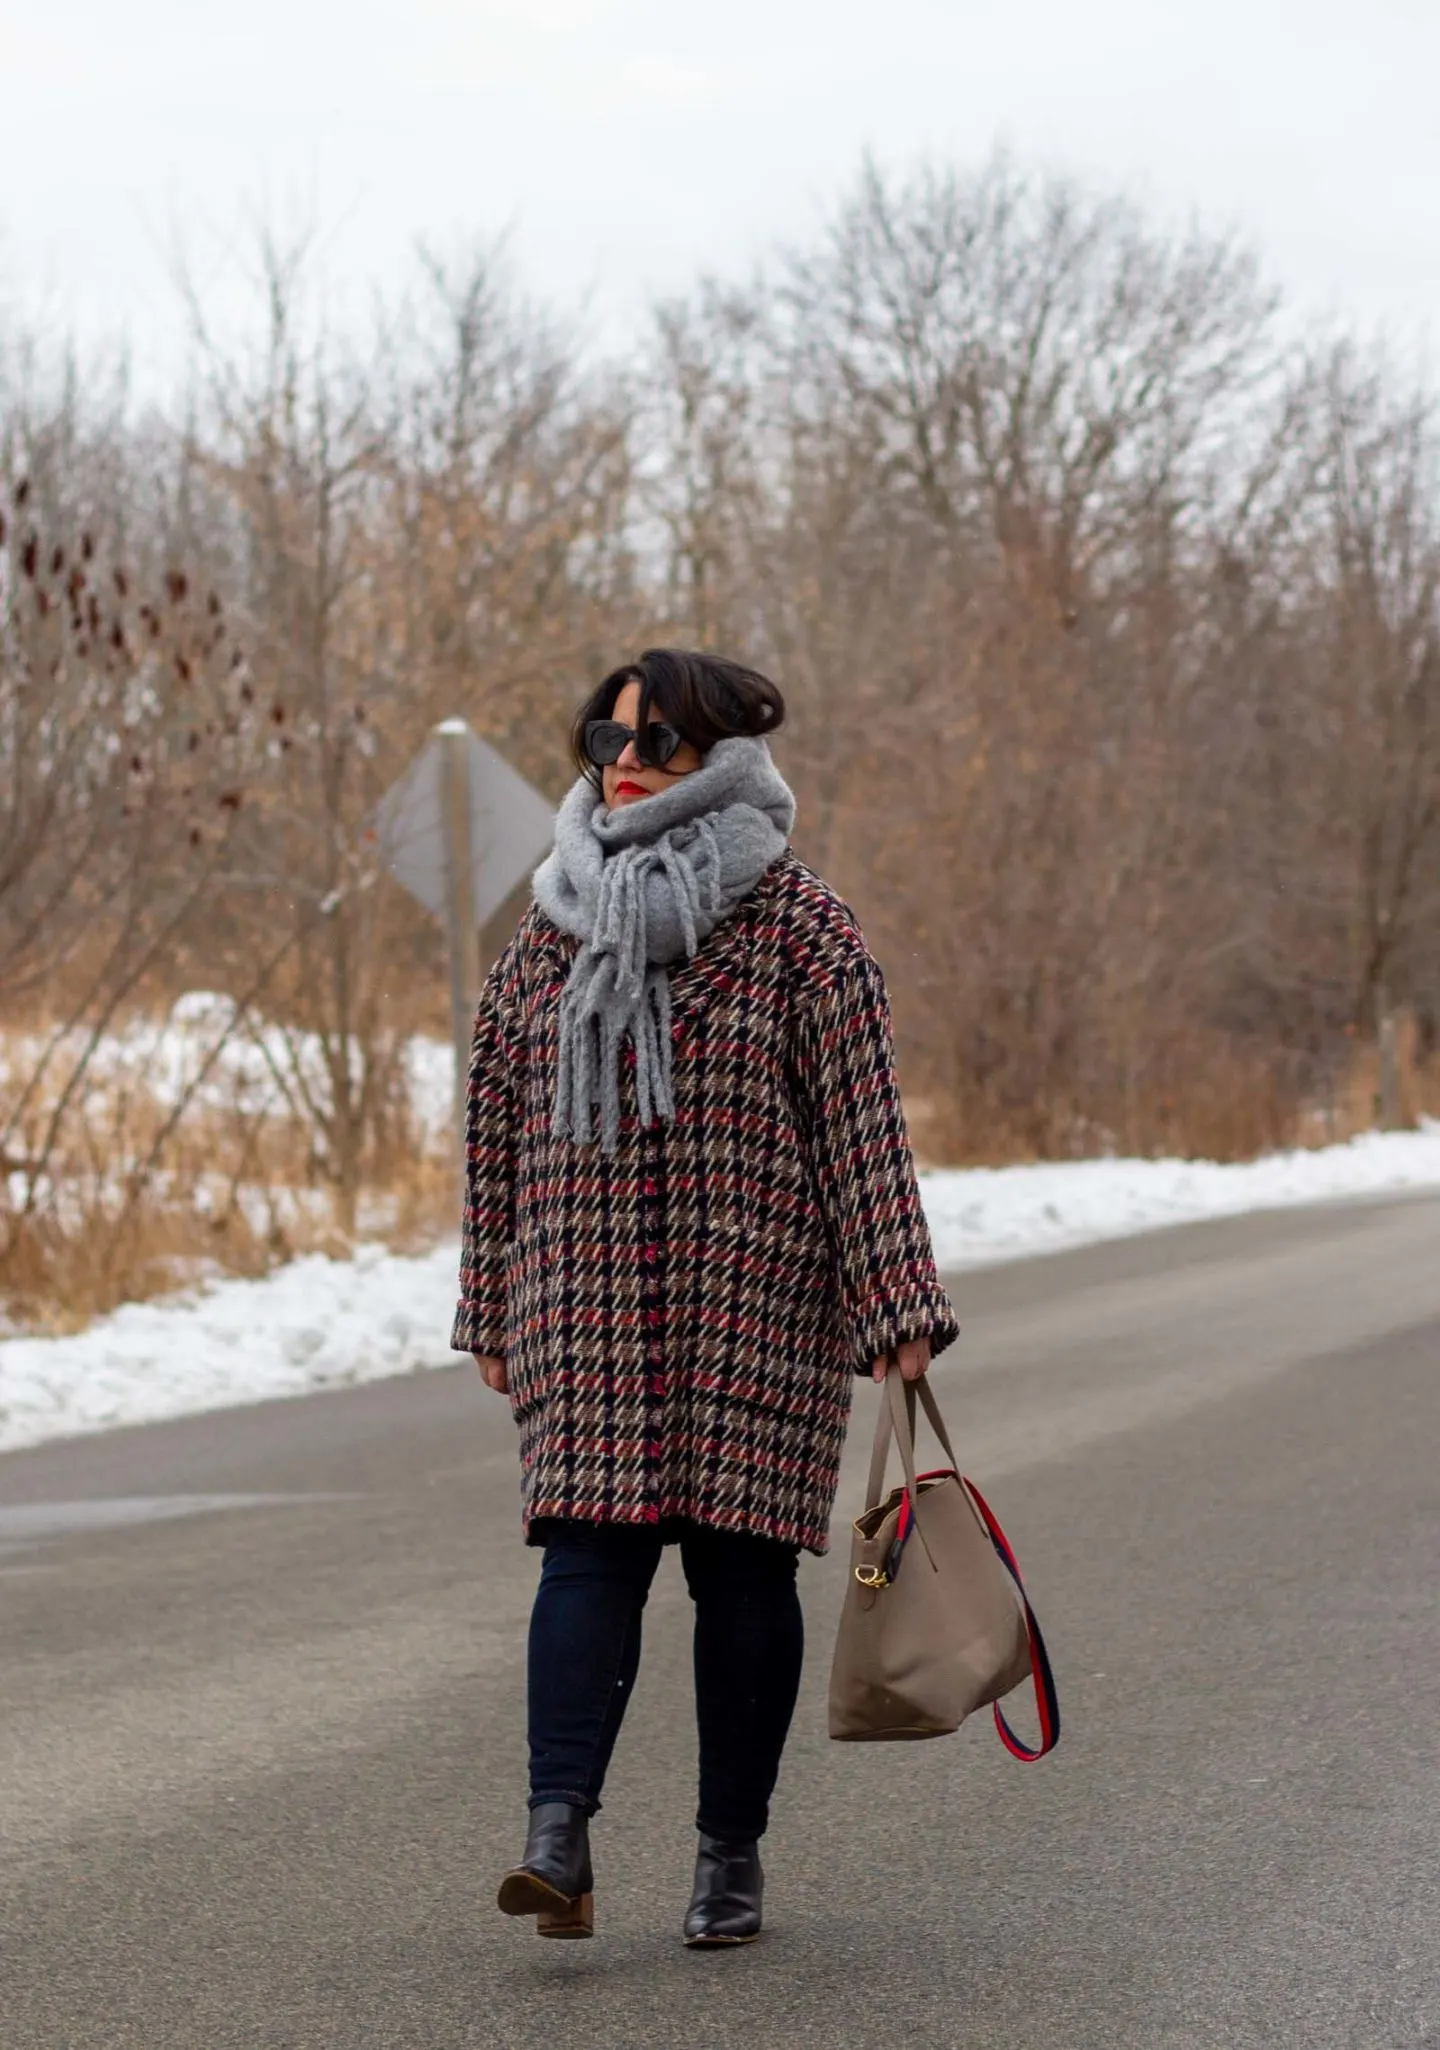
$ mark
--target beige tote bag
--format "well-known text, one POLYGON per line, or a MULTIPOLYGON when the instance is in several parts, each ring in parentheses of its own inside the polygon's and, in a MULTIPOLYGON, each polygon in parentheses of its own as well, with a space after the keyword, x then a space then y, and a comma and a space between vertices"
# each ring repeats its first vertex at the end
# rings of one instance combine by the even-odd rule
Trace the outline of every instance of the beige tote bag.
POLYGON ((1041 1727, 1040 1743, 1032 1748, 1016 1737, 995 1707, 996 1728, 1012 1754, 1030 1763, 1053 1749, 1060 1732, 1058 1701, 1045 1646, 1005 1535, 973 1483, 961 1476, 928 1376, 909 1384, 892 1366, 880 1407, 864 1511, 854 1524, 851 1561, 832 1669, 829 1703, 829 1735, 841 1741, 916 1739, 951 1733, 973 1712, 1033 1677, 1041 1727), (914 1437, 917 1394, 951 1466, 916 1476, 914 1437), (891 1434, 898 1444, 905 1483, 881 1497, 891 1434))

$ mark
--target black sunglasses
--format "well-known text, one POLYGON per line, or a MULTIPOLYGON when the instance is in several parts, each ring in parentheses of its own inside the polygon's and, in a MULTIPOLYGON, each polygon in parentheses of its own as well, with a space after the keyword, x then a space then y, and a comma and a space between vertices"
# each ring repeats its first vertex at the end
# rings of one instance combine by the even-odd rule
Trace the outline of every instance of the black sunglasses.
POLYGON ((640 763, 662 769, 670 762, 683 743, 683 735, 667 723, 652 720, 642 733, 615 720, 588 720, 584 732, 584 748, 587 759, 598 768, 617 763, 627 746, 633 741, 640 763))

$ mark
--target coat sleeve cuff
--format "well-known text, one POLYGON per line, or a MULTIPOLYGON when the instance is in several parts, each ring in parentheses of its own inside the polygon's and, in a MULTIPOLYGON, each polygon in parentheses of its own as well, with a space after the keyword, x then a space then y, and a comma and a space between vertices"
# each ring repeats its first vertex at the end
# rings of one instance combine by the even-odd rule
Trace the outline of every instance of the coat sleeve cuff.
POLYGON ((946 1292, 937 1285, 915 1285, 898 1291, 874 1295, 850 1313, 850 1335, 856 1373, 869 1375, 874 1361, 907 1343, 929 1338, 933 1357, 937 1356, 958 1338, 959 1324, 946 1292))
POLYGON ((506 1350, 506 1333, 503 1309, 492 1302, 462 1298, 458 1305, 452 1329, 450 1344, 454 1351, 504 1358, 506 1350))

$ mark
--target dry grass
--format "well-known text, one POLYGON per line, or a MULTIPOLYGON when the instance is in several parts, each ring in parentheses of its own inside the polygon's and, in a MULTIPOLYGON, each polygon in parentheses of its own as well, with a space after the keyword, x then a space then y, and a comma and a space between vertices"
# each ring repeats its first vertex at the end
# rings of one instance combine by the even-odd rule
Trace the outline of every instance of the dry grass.
MULTIPOLYGON (((379 1238, 399 1250, 418 1250, 454 1226, 459 1201, 449 1131, 427 1130, 417 1117, 394 1125, 359 1194, 353 1235, 340 1228, 341 1203, 317 1150, 316 1135, 279 1095, 256 1090, 254 1075, 216 1073, 177 1118, 174 1093, 127 1048, 119 1056, 96 1064, 66 1101, 73 1065, 60 1061, 34 1092, 6 1147, 0 1184, 0 1309, 12 1327, 53 1332, 75 1329, 129 1301, 145 1300, 220 1274, 254 1277, 305 1252, 346 1255, 357 1239, 379 1238)), ((0 1044, 0 1130, 33 1076, 36 1035, 13 1033, 0 1044)))
MULTIPOLYGON (((1158 1059, 1150 1047, 1146 1085, 1097 1111, 1066 1100, 1015 1106, 979 1089, 948 1100, 927 1094, 907 1094, 907 1108, 917 1157, 926 1167, 964 1162, 995 1167, 1017 1162, 1118 1156, 1177 1157, 1238 1163, 1274 1151, 1342 1143, 1378 1126, 1381 1106, 1378 1050, 1371 1044, 1356 1042, 1350 1061, 1329 1090, 1318 1096, 1302 1092, 1294 1073, 1268 1053, 1248 1054, 1221 1036, 1196 1033, 1175 1036, 1158 1059)), ((1400 1123, 1410 1129, 1423 1118, 1440 1118, 1440 1059, 1425 1060, 1413 1018, 1400 1020, 1397 1041, 1400 1123)))
MULTIPOLYGON (((76 1330, 125 1303, 148 1300, 215 1276, 256 1277, 305 1252, 347 1257, 354 1245, 338 1227, 326 1191, 249 1182, 238 1189, 239 1200, 216 1208, 207 1198, 214 1181, 208 1174, 126 1206, 98 1203, 88 1209, 76 1208, 62 1225, 53 1213, 40 1213, 12 1228, 0 1259, 0 1298, 8 1322, 18 1328, 53 1334, 76 1330)), ((381 1239, 396 1252, 421 1252, 456 1227, 459 1201, 453 1163, 416 1156, 403 1162, 385 1188, 370 1191, 361 1209, 360 1239, 381 1239)))
MULTIPOLYGON (((1377 1126, 1382 1106, 1379 1048, 1372 1043, 1356 1041, 1349 1061, 1326 1100, 1308 1105, 1301 1118, 1299 1144, 1341 1143, 1377 1126)), ((1416 1022, 1408 1013, 1397 1018, 1396 1051, 1398 1111, 1401 1126, 1412 1129, 1422 1118, 1440 1118, 1440 1058, 1425 1059, 1416 1022)))
POLYGON ((951 1098, 906 1096, 917 1155, 928 1164, 964 1162, 995 1166, 1024 1161, 1081 1159, 1107 1156, 1188 1157, 1226 1161, 1243 1160, 1295 1143, 1302 1103, 1289 1079, 1262 1056, 1248 1057, 1219 1035, 1175 1035, 1159 1055, 1152 1045, 1134 1086, 1112 1100, 1079 1100, 1070 1096, 1020 1103, 1008 1100, 999 1089, 961 1089, 951 1098))
POLYGON ((0 1263, 0 1289, 9 1322, 21 1329, 53 1334, 76 1330, 125 1303, 160 1296, 213 1274, 257 1276, 274 1264, 268 1249, 241 1217, 207 1220, 173 1206, 151 1205, 130 1211, 122 1221, 106 1215, 86 1217, 66 1230, 47 1215, 25 1220, 12 1229, 0 1263))

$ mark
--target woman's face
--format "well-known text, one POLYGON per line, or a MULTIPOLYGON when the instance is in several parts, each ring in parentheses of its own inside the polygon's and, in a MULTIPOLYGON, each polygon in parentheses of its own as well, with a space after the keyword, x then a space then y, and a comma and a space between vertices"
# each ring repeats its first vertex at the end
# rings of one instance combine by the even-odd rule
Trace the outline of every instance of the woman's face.
MULTIPOLYGON (((664 769, 641 763, 631 740, 615 763, 605 765, 602 771, 604 802, 610 810, 641 801, 650 795, 660 793, 701 766, 702 756, 690 742, 684 740, 664 769)), ((623 686, 609 716, 634 730, 638 719, 641 684, 633 679, 623 686)), ((650 723, 664 723, 652 706, 650 723)))

